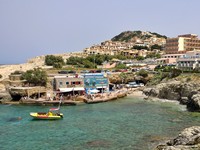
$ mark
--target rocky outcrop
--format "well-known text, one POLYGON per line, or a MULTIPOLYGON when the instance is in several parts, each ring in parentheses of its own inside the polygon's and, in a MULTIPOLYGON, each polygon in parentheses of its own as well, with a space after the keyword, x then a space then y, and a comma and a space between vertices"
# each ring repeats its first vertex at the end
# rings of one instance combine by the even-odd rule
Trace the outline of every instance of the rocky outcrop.
POLYGON ((38 97, 39 94, 41 97, 42 93, 44 96, 46 92, 46 88, 44 87, 37 86, 35 87, 10 87, 9 90, 9 94, 10 94, 12 98, 10 99, 15 100, 19 100, 23 97, 38 97))
POLYGON ((176 100, 180 102, 182 104, 187 105, 187 108, 192 111, 200 111, 200 84, 198 83, 183 83, 179 81, 174 81, 172 82, 159 84, 154 87, 144 89, 143 92, 146 96, 156 97, 161 99, 176 100))
POLYGON ((2 103, 6 101, 10 101, 12 99, 8 91, 4 90, 0 90, 0 103, 2 103))
POLYGON ((200 126, 192 126, 194 127, 190 127, 185 129, 175 138, 169 141, 165 144, 159 145, 154 149, 159 150, 199 150, 200 148, 200 126))
POLYGON ((191 111, 200 111, 200 92, 194 92, 194 90, 191 94, 191 96, 190 96, 187 104, 187 108, 191 111))

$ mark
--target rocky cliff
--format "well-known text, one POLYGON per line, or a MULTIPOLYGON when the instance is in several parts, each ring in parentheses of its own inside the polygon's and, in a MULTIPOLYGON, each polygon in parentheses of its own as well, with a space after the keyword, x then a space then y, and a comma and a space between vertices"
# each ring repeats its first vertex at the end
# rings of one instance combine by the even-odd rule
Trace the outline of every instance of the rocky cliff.
POLYGON ((188 110, 193 111, 199 111, 200 113, 200 83, 191 82, 187 82, 175 81, 176 80, 165 83, 162 83, 157 85, 153 87, 148 87, 144 89, 143 93, 148 96, 153 97, 157 97, 161 99, 176 100, 180 102, 182 104, 187 105, 188 110))

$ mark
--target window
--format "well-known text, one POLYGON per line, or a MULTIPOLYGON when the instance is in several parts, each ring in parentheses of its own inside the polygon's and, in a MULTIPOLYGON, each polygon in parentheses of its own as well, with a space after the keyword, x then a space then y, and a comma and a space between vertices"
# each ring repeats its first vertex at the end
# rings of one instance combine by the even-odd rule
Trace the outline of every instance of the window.
POLYGON ((66 82, 66 85, 69 85, 69 82, 66 82))
POLYGON ((60 82, 60 85, 62 85, 62 82, 60 82))
POLYGON ((82 83, 79 81, 78 81, 74 84, 79 85, 82 83))
POLYGON ((71 82, 73 86, 74 85, 75 85, 76 82, 71 82))

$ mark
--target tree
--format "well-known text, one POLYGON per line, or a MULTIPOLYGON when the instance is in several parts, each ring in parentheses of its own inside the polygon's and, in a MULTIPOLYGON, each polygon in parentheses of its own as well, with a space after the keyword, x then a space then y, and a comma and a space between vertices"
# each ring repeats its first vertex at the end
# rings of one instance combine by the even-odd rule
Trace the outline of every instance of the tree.
POLYGON ((47 82, 47 75, 46 71, 45 71, 40 68, 34 68, 33 70, 29 70, 22 74, 21 78, 22 80, 26 80, 28 82, 26 83, 32 84, 36 86, 46 86, 47 82))
POLYGON ((159 44, 155 44, 151 46, 151 50, 158 49, 158 50, 162 50, 162 46, 158 45, 159 44))
POLYGON ((63 64, 64 66, 64 61, 62 57, 60 56, 49 55, 45 56, 45 64, 49 66, 54 66, 55 68, 59 67, 57 68, 62 68, 63 64))
POLYGON ((127 75, 126 73, 120 73, 119 76, 121 80, 122 85, 124 83, 126 83, 127 75))

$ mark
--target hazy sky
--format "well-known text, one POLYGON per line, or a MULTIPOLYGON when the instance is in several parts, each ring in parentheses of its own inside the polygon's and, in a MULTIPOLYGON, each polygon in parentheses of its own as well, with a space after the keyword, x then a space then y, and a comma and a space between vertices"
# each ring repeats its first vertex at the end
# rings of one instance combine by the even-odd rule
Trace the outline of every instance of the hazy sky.
POLYGON ((37 56, 49 54, 62 53, 77 51, 81 51, 85 48, 109 39, 124 31, 131 30, 138 30, 156 32, 171 37, 175 37, 179 34, 194 33, 200 35, 200 0, 0 0, 0 64, 25 63, 30 58, 37 56))

